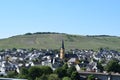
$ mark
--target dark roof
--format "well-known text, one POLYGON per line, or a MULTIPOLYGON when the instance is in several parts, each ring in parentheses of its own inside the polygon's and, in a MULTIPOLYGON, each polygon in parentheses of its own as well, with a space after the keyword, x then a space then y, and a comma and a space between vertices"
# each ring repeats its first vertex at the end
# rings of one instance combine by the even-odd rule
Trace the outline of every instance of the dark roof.
POLYGON ((77 58, 79 57, 75 54, 65 54, 65 57, 68 58, 77 58))

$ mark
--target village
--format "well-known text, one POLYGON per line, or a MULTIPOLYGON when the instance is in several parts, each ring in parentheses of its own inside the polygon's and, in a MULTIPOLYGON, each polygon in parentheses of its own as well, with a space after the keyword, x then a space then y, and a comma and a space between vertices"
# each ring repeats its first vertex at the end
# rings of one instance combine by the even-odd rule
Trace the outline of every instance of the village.
POLYGON ((102 66, 104 66, 111 60, 115 59, 119 61, 120 61, 120 52, 113 50, 112 50, 101 48, 99 51, 89 50, 72 49, 68 51, 65 51, 64 42, 65 41, 62 41, 62 45, 59 51, 59 49, 54 50, 50 49, 39 49, 41 50, 35 49, 15 49, 17 48, 1 50, 0 53, 0 75, 7 75, 7 72, 12 71, 17 71, 17 73, 20 73, 20 68, 24 66, 24 67, 28 68, 32 66, 48 66, 52 68, 52 70, 54 70, 59 67, 60 67, 65 63, 69 64, 68 65, 68 67, 75 66, 76 70, 79 72, 89 72, 100 73, 98 72, 106 73, 106 71, 105 71, 98 66, 98 62, 101 63, 102 66))

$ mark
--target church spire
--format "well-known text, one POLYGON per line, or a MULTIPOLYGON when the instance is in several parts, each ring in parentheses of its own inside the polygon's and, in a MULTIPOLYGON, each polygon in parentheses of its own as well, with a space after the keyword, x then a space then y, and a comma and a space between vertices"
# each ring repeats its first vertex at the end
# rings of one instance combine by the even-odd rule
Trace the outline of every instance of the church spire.
POLYGON ((65 56, 65 50, 64 45, 64 41, 62 39, 62 45, 60 51, 60 57, 62 60, 65 56))
POLYGON ((64 49, 64 40, 62 40, 62 49, 64 49))

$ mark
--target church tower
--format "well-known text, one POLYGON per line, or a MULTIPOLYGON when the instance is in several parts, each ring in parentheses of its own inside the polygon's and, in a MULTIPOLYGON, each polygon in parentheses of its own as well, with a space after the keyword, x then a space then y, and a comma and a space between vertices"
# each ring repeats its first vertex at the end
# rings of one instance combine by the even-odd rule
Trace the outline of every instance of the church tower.
POLYGON ((65 55, 65 50, 64 45, 64 41, 62 39, 62 45, 60 51, 60 59, 64 59, 65 55))

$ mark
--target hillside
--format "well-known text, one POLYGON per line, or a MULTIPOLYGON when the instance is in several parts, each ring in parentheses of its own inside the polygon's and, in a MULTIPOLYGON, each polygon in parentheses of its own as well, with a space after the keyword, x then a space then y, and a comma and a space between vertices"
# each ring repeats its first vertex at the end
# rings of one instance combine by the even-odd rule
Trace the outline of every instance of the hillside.
POLYGON ((28 34, 15 36, 9 38, 3 39, 0 40, 0 47, 1 49, 6 48, 31 48, 46 49, 59 49, 61 46, 61 40, 63 39, 65 43, 65 48, 68 49, 75 49, 73 48, 82 49, 97 49, 101 47, 108 47, 112 49, 120 49, 120 37, 110 36, 104 36, 106 35, 98 36, 88 36, 72 35, 60 33, 42 33, 32 34, 26 33, 28 34))

